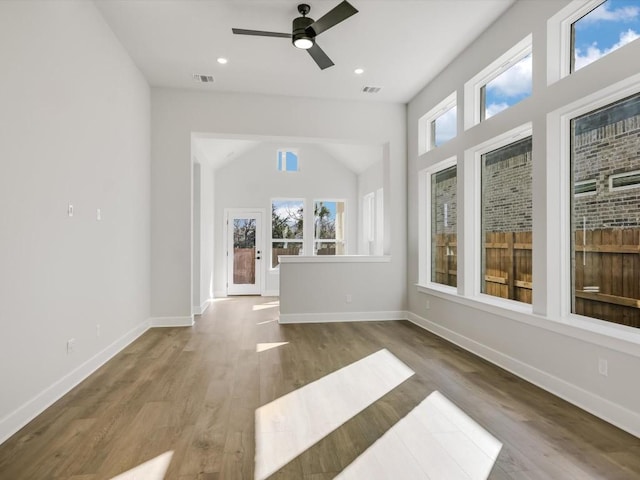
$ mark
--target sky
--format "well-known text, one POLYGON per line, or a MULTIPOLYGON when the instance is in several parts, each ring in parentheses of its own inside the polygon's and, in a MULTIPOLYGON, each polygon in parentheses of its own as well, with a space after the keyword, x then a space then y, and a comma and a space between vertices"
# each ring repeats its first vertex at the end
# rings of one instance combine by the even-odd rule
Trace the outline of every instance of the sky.
POLYGON ((640 37, 640 0, 608 0, 575 23, 575 71, 611 52, 640 37))
POLYGON ((435 120, 436 123, 434 145, 439 146, 457 135, 457 108, 454 106, 435 120))
MULTIPOLYGON (((575 60, 575 70, 579 69, 624 45, 640 37, 640 0, 608 0, 575 22, 575 51, 573 52, 575 60)), ((487 84, 486 93, 486 105, 485 118, 489 118, 499 112, 517 103, 531 94, 532 63, 530 54, 487 84)))

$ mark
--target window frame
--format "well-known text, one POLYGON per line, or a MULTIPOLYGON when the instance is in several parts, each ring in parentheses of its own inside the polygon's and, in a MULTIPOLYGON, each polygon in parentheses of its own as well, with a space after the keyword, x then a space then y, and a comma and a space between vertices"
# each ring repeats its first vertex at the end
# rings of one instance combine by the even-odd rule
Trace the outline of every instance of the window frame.
MULTIPOLYGON (((310 213, 312 220, 310 225, 313 231, 312 234, 312 256, 318 256, 316 252, 316 243, 338 243, 338 238, 328 239, 316 239, 315 222, 315 207, 317 202, 330 203, 342 203, 344 204, 343 234, 344 239, 342 241, 344 249, 344 253, 342 255, 348 255, 347 238, 347 208, 348 208, 346 199, 321 198, 323 199, 313 199, 313 211, 310 213)), ((340 256, 337 253, 335 256, 340 256)), ((337 223, 337 216, 336 221, 337 223)))
POLYGON ((592 190, 587 191, 578 193, 575 192, 575 187, 574 190, 574 194, 572 194, 576 197, 583 197, 588 196, 595 195, 598 193, 597 188, 597 179, 589 179, 587 180, 579 181, 574 183, 574 187, 587 185, 589 184, 593 184, 595 188, 592 190))
MULTIPOLYGON (((303 235, 301 239, 295 239, 273 238, 273 218, 270 218, 269 224, 270 228, 269 262, 269 272, 279 272, 279 263, 273 268, 273 246, 274 242, 285 243, 285 242, 296 243, 300 243, 304 252, 305 245, 305 229, 304 225, 307 221, 306 216, 307 211, 305 198, 275 197, 271 199, 270 208, 273 208, 274 202, 302 202, 303 212, 303 229, 302 231, 303 235)), ((262 258, 265 258, 264 254, 262 258)))
POLYGON ((640 182, 631 185, 615 186, 613 184, 614 180, 619 178, 623 178, 629 176, 640 175, 640 169, 611 175, 608 178, 609 192, 623 191, 633 189, 640 188, 640 182))
POLYGON ((572 246, 571 211, 571 197, 574 193, 571 183, 571 121, 575 118, 611 104, 640 92, 640 73, 615 83, 547 114, 547 141, 549 145, 547 159, 547 171, 550 177, 550 202, 554 202, 554 207, 547 210, 548 222, 559 226, 558 252, 556 256, 548 255, 547 264, 560 265, 560 275, 549 277, 547 283, 547 315, 551 318, 559 318, 562 322, 588 330, 615 336, 619 333, 629 336, 629 331, 637 329, 571 312, 572 282, 571 250, 572 246))
POLYGON ((419 144, 418 149, 418 154, 423 154, 436 148, 435 141, 435 133, 432 125, 436 120, 453 108, 456 108, 456 135, 451 140, 458 135, 458 114, 459 112, 457 100, 457 91, 454 91, 430 110, 418 120, 418 140, 419 144))
POLYGON ((467 130, 480 123, 484 120, 483 90, 486 85, 516 64, 521 60, 533 52, 532 34, 530 33, 468 81, 464 84, 464 129, 467 130))
MULTIPOLYGON (((482 187, 481 183, 482 167, 482 155, 516 142, 533 135, 533 123, 529 122, 503 133, 465 151, 463 188, 465 192, 463 203, 464 214, 463 225, 464 231, 469 233, 464 235, 462 240, 464 252, 461 263, 459 256, 458 266, 464 270, 459 279, 459 290, 462 295, 480 302, 529 314, 533 313, 533 305, 514 300, 502 298, 483 293, 481 280, 482 266, 482 223, 481 219, 482 207, 482 187)), ((532 257, 535 265, 535 250, 532 250, 532 257)), ((458 240, 458 249, 462 248, 458 240)))
POLYGON ((276 158, 276 168, 278 172, 284 172, 295 173, 300 171, 300 167, 299 150, 295 148, 278 148, 276 158), (296 161, 297 167, 295 170, 287 168, 286 154, 290 152, 296 156, 296 161), (285 152, 285 161, 282 161, 281 156, 285 152), (279 168, 282 164, 285 168, 283 169, 279 168))
MULTIPOLYGON (((452 294, 457 294, 459 288, 439 283, 431 281, 432 257, 433 240, 432 231, 432 195, 431 178, 438 173, 454 166, 459 170, 458 159, 456 155, 448 158, 419 171, 419 261, 419 285, 435 290, 452 294)), ((456 174, 456 193, 460 190, 459 181, 460 177, 456 174)), ((457 217, 457 233, 459 236, 459 220, 457 217)), ((458 242, 458 253, 460 250, 460 245, 458 242)), ((460 264, 458 264, 458 272, 460 272, 460 264)))
MULTIPOLYGON (((577 72, 573 70, 574 56, 574 42, 572 25, 586 15, 606 2, 608 0, 574 0, 553 16, 547 22, 547 86, 577 72)), ((591 64, 599 63, 602 57, 591 64)))

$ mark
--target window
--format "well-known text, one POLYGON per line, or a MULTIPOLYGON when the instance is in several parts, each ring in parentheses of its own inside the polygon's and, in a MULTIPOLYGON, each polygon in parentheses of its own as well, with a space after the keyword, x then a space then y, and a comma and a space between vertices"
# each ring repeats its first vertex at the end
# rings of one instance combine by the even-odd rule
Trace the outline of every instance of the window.
POLYGON ((592 63, 636 39, 640 36, 640 0, 574 0, 548 20, 547 55, 548 59, 547 82, 550 84, 592 63))
POLYGON ((368 255, 383 255, 383 189, 381 188, 374 192, 371 192, 363 196, 362 203, 362 248, 361 253, 368 255))
POLYGON ((345 201, 316 201, 314 204, 314 255, 345 255, 345 201))
POLYGON ((281 149, 277 151, 277 167, 278 171, 299 171, 298 156, 297 151, 291 150, 281 149))
POLYGON ((593 8, 571 24, 571 72, 576 71, 640 37, 640 0, 608 0, 604 2, 590 2, 587 6, 593 8))
POLYGON ((271 268, 275 268, 279 266, 278 255, 301 255, 303 252, 303 230, 304 208, 304 200, 272 200, 272 235, 271 268))
POLYGON ((465 84, 465 129, 470 128, 481 121, 489 118, 530 96, 532 92, 532 36, 530 34, 465 84))
POLYGON ((430 211, 431 245, 430 278, 431 282, 456 287, 457 283, 457 167, 454 160, 452 166, 450 161, 445 163, 447 166, 429 175, 430 190, 430 211))
POLYGON ((456 136, 456 132, 457 110, 455 105, 454 105, 431 122, 433 147, 436 147, 441 145, 456 136))
POLYGON ((571 313, 640 328, 640 264, 638 260, 640 253, 640 174, 637 167, 640 163, 640 94, 636 94, 582 114, 571 119, 570 176, 574 192, 571 198, 571 313), (589 197, 579 193, 578 187, 585 177, 595 178, 608 188, 601 188, 589 197))
POLYGON ((375 193, 371 192, 363 197, 363 235, 366 246, 367 253, 371 254, 371 250, 370 246, 375 240, 375 193))
POLYGON ((609 176, 609 187, 611 191, 634 188, 640 187, 640 170, 628 172, 609 176))
POLYGON ((532 139, 530 136, 481 155, 481 293, 525 303, 532 303, 532 139))
POLYGON ((492 80, 481 87, 481 120, 487 119, 519 102, 531 95, 532 83, 532 55, 531 53, 514 63, 492 80))
POLYGON ((594 178, 593 180, 578 181, 574 183, 574 192, 575 196, 593 195, 597 193, 597 182, 594 178))
POLYGON ((432 109, 419 120, 419 152, 422 154, 449 141, 457 135, 457 116, 456 93, 454 92, 432 109))

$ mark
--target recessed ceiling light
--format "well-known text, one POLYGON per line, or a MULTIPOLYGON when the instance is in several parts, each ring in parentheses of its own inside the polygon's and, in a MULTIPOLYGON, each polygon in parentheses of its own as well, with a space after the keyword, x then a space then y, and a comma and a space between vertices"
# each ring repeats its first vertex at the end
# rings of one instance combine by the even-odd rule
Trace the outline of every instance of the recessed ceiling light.
POLYGON ((217 60, 218 63, 221 64, 226 64, 228 63, 228 59, 227 59, 223 57, 219 57, 217 60))
POLYGON ((360 75, 364 73, 364 69, 360 68, 356 68, 354 71, 354 72, 356 75, 360 75))

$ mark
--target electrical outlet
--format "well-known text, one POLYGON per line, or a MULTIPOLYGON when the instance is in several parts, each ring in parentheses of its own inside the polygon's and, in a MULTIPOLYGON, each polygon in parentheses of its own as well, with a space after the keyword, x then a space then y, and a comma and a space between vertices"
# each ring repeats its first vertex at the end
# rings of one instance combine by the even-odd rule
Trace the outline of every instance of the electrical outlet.
POLYGON ((75 342, 76 340, 72 338, 67 341, 67 354, 69 355, 73 353, 75 349, 75 342))
POLYGON ((599 374, 604 376, 608 376, 608 363, 607 359, 599 358, 598 363, 598 368, 599 374))
POLYGON ((96 212, 96 220, 99 221, 101 220, 101 209, 98 208, 96 212))
POLYGON ((346 303, 351 303, 352 301, 352 296, 351 294, 347 294, 345 298, 346 303))

